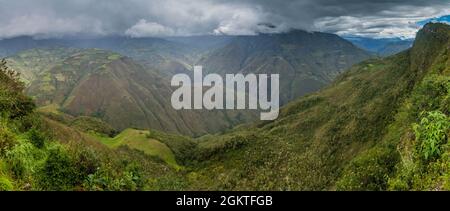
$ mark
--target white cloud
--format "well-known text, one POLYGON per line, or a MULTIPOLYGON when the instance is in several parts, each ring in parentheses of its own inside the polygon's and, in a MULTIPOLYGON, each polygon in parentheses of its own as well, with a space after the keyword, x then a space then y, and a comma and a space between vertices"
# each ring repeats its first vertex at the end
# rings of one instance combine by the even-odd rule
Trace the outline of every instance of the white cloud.
POLYGON ((257 27, 259 22, 261 21, 262 17, 259 17, 259 14, 254 11, 250 9, 242 9, 233 12, 229 17, 225 17, 225 19, 219 23, 219 26, 213 30, 214 34, 240 35, 255 35, 257 32, 257 27))
POLYGON ((24 15, 15 17, 5 24, 1 26, 0 34, 0 38, 6 38, 11 37, 29 35, 27 36, 43 37, 50 36, 54 37, 60 36, 82 34, 89 32, 90 35, 104 35, 105 33, 102 28, 102 23, 98 21, 93 21, 83 17, 64 18, 60 18, 47 16, 38 15, 34 14, 35 15, 24 15))
POLYGON ((357 36, 379 38, 390 38, 394 37, 409 38, 414 38, 420 27, 417 22, 422 20, 447 14, 450 14, 450 3, 448 7, 435 8, 431 7, 423 7, 401 6, 392 8, 388 10, 383 10, 375 14, 368 16, 350 16, 328 17, 319 18, 314 23, 315 28, 320 31, 335 33, 342 36, 357 36))
POLYGON ((417 30, 409 23, 421 18, 427 18, 437 15, 447 9, 448 15, 450 6, 447 2, 440 0, 396 0, 375 2, 371 0, 342 0, 338 1, 322 0, 285 0, 281 1, 265 0, 149 0, 33 0, 0 0, 0 38, 11 37, 23 35, 40 36, 89 35, 124 35, 140 37, 145 36, 218 34, 247 35, 261 32, 272 33, 285 31, 291 28, 310 30, 316 30, 342 34, 352 33, 372 36, 390 36, 394 33, 399 33, 403 36, 411 36, 417 30))
POLYGON ((154 22, 148 22, 144 19, 141 19, 140 21, 130 28, 125 32, 126 35, 132 37, 154 37, 167 36, 171 36, 175 34, 175 31, 171 28, 162 25, 154 22))

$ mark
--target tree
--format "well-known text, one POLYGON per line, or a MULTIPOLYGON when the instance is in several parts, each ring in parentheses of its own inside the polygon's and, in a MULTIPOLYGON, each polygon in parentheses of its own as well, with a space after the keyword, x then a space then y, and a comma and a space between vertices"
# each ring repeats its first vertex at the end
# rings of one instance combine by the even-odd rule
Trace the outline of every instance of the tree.
POLYGON ((13 119, 25 116, 32 112, 35 107, 35 105, 30 98, 24 95, 23 92, 25 87, 23 82, 20 81, 20 74, 14 71, 8 67, 5 58, 0 61, 0 109, 1 115, 6 115, 13 119))

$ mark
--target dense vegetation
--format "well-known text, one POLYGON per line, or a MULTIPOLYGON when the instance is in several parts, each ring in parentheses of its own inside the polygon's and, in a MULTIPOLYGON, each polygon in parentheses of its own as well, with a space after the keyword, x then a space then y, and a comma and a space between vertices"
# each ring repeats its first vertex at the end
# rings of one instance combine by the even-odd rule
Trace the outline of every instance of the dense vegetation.
MULTIPOLYGON (((19 81, 19 76, 13 71, 7 68, 4 59, 0 64, 0 106, 1 110, 0 123, 0 190, 131 190, 154 189, 171 189, 172 183, 176 181, 175 171, 170 168, 159 158, 122 146, 112 150, 98 143, 96 139, 92 139, 84 133, 60 123, 40 116, 34 111, 35 107, 31 99, 23 95, 24 84, 19 81), (166 179, 174 176, 175 179, 166 179)), ((79 119, 73 123, 78 124, 79 119)))
POLYGON ((450 67, 449 50, 450 42, 450 26, 442 24, 428 24, 419 33, 413 48, 389 58, 369 60, 356 65, 342 75, 329 87, 289 104, 283 108, 280 119, 270 123, 262 123, 250 128, 238 128, 224 135, 202 137, 198 142, 194 170, 188 177, 188 181, 193 189, 270 190, 436 190, 448 190, 450 169, 449 155, 450 151, 448 139, 450 131, 449 119, 450 67))

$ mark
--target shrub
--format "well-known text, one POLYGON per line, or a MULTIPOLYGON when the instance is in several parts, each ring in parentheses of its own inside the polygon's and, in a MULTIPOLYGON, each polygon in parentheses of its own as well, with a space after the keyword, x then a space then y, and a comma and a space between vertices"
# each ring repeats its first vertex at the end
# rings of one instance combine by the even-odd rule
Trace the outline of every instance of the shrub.
POLYGON ((39 173, 39 184, 43 189, 50 190, 69 190, 73 188, 75 184, 74 175, 74 169, 72 165, 72 161, 69 156, 65 149, 61 147, 54 147, 56 148, 50 149, 48 157, 43 167, 39 173))
POLYGON ((414 113, 418 114, 422 111, 430 111, 439 109, 444 111, 449 109, 448 105, 450 97, 450 76, 435 75, 431 75, 423 80, 424 81, 420 84, 412 97, 414 108, 414 113))
POLYGON ((0 63, 0 109, 1 115, 7 115, 13 119, 22 117, 27 115, 31 113, 35 107, 35 105, 31 99, 22 93, 24 89, 24 85, 21 81, 18 73, 8 68, 5 60, 1 60, 0 63))
POLYGON ((423 117, 419 124, 414 124, 413 127, 415 134, 417 143, 416 146, 416 154, 422 161, 427 162, 439 158, 443 151, 442 147, 447 141, 447 134, 450 128, 450 121, 446 115, 438 111, 434 111, 432 112, 428 112, 425 117, 423 117))
POLYGON ((46 157, 46 153, 43 151, 36 148, 29 142, 20 142, 12 149, 6 153, 6 161, 8 164, 9 169, 14 177, 14 178, 19 179, 23 179, 31 177, 38 171, 46 157))
POLYGON ((69 155, 72 159, 72 163, 74 184, 81 185, 86 179, 89 175, 94 174, 101 165, 101 161, 98 154, 93 150, 85 146, 79 146, 69 150, 69 155))
POLYGON ((45 135, 40 131, 34 128, 28 132, 28 136, 30 141, 35 147, 40 149, 44 147, 45 141, 45 135))
POLYGON ((145 178, 142 170, 140 166, 136 163, 132 163, 123 168, 119 166, 105 165, 99 167, 95 173, 88 175, 86 179, 83 184, 84 188, 88 190, 117 191, 122 190, 134 191, 143 189, 147 182, 145 178))
POLYGON ((14 135, 8 128, 1 124, 0 125, 0 156, 4 156, 8 150, 12 149, 16 143, 16 141, 14 135))

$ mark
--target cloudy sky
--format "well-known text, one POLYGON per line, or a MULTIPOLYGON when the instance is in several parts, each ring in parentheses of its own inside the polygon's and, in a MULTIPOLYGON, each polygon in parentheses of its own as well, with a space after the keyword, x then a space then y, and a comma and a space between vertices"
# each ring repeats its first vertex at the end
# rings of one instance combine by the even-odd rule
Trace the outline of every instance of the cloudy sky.
POLYGON ((248 35, 264 32, 269 33, 283 32, 293 28, 314 31, 324 31, 346 36, 387 37, 413 37, 419 26, 417 22, 450 14, 450 0, 272 0, 132 0, 0 0, 0 39, 26 35, 38 37, 93 36, 124 35, 134 37, 167 36, 178 36, 208 34, 248 35))

